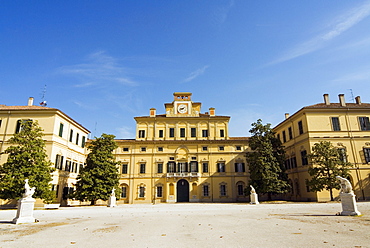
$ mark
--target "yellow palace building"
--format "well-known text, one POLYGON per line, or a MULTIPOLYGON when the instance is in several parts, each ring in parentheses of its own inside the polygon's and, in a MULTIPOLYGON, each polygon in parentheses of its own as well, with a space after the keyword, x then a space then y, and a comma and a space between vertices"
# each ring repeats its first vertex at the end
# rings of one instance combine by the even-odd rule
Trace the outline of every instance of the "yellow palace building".
MULTIPOLYGON (((285 148, 286 154, 286 162, 285 164, 292 189, 291 193, 287 194, 287 200, 304 201, 330 201, 329 191, 325 191, 314 193, 306 185, 306 179, 310 179, 308 172, 308 167, 313 166, 307 158, 306 155, 310 153, 313 145, 321 141, 330 141, 341 153, 343 159, 351 163, 353 167, 350 171, 350 180, 354 188, 355 193, 358 199, 366 200, 370 200, 370 103, 362 103, 360 97, 356 97, 355 103, 346 103, 343 93, 339 95, 339 103, 331 103, 328 94, 324 94, 324 103, 317 104, 304 107, 292 115, 286 114, 286 119, 275 127, 274 130, 285 148)), ((338 196, 339 192, 335 191, 333 196, 338 196)))
POLYGON ((191 101, 191 93, 173 93, 174 98, 172 103, 165 103, 165 114, 157 114, 156 109, 150 108, 148 116, 135 117, 136 125, 136 139, 116 139, 119 148, 115 151, 116 160, 121 162, 120 175, 120 186, 122 190, 121 202, 128 203, 215 202, 232 202, 247 201, 244 191, 249 177, 245 154, 248 149, 248 137, 229 137, 228 126, 230 117, 216 115, 214 108, 209 108, 209 112, 201 113, 201 103, 191 101))

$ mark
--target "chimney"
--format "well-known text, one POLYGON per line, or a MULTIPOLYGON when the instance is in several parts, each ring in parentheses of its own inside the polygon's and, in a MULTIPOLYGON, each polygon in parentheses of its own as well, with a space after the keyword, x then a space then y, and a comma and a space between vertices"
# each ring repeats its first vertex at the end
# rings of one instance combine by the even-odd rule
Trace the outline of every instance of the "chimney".
POLYGON ((285 113, 285 119, 287 119, 291 116, 290 115, 289 113, 285 113))
POLYGON ((209 112, 210 116, 215 116, 215 108, 211 107, 210 109, 209 107, 209 112))
POLYGON ((34 97, 33 99, 33 97, 29 97, 28 102, 28 106, 33 106, 34 97))
POLYGON ((156 115, 156 109, 155 108, 151 108, 150 111, 150 117, 155 117, 156 115))
POLYGON ((342 107, 346 106, 345 97, 344 99, 344 94, 339 94, 338 97, 339 95, 340 106, 344 106, 342 107))
POLYGON ((325 105, 330 105, 329 94, 324 94, 323 97, 324 97, 324 101, 325 105))
POLYGON ((361 105, 361 101, 360 96, 357 96, 356 98, 355 96, 356 104, 361 105))

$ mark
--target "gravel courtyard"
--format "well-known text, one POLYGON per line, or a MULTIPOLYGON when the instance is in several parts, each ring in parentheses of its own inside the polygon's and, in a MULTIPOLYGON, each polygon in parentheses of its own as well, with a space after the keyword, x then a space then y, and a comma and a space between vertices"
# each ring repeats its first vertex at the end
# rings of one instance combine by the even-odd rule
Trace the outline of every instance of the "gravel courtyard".
POLYGON ((115 208, 110 208, 102 206, 88 207, 67 207, 56 210, 34 210, 34 216, 40 222, 31 224, 14 225, 9 222, 16 216, 16 210, 0 210, 0 247, 118 247, 267 247, 370 247, 370 202, 359 202, 358 208, 362 215, 357 217, 339 216, 334 215, 341 210, 341 203, 282 203, 253 205, 245 204, 193 204, 121 205, 115 208))

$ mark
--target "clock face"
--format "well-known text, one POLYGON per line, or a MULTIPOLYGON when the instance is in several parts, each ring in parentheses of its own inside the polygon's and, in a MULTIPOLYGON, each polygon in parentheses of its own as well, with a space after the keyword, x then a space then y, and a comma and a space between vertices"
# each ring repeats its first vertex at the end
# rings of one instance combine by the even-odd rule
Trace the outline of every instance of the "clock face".
POLYGON ((184 113, 188 112, 187 111, 187 106, 184 104, 182 104, 178 106, 178 112, 183 114, 184 113))

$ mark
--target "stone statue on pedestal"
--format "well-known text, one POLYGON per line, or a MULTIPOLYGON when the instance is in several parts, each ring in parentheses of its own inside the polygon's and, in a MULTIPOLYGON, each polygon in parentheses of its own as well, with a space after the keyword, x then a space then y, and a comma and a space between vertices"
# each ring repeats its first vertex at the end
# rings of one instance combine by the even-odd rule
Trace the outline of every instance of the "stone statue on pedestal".
POLYGON ((256 192, 256 191, 252 185, 250 185, 251 190, 250 193, 250 200, 251 198, 250 204, 259 204, 258 200, 258 196, 256 192))
POLYGON ((117 189, 113 188, 110 196, 108 202, 108 207, 114 207, 118 206, 116 205, 116 201, 115 190, 117 189))
POLYGON ((34 193, 36 188, 34 187, 31 188, 28 183, 29 179, 25 179, 25 191, 23 195, 23 198, 18 201, 18 205, 17 214, 15 218, 11 221, 15 224, 33 223, 37 221, 35 219, 33 216, 33 212, 35 200, 32 196, 34 193))
POLYGON ((351 216, 355 215, 359 215, 361 214, 357 209, 357 207, 355 197, 352 186, 348 179, 338 176, 336 176, 336 177, 338 181, 339 179, 341 188, 340 195, 342 207, 342 212, 338 213, 341 215, 351 215, 351 216))

